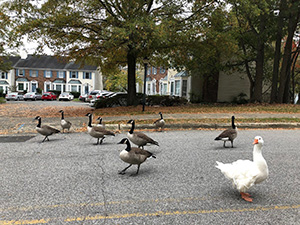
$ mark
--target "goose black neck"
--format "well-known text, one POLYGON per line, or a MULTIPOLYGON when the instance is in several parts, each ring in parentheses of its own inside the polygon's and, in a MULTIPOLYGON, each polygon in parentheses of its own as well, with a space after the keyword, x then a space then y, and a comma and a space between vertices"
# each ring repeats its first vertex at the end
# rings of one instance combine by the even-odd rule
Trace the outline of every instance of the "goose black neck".
POLYGON ((89 119, 88 126, 91 127, 92 127, 92 115, 87 116, 89 117, 89 119))
POLYGON ((64 112, 61 112, 61 119, 64 119, 64 112))
POLYGON ((236 127, 234 123, 234 119, 236 118, 232 117, 232 128, 235 129, 236 127))
POLYGON ((161 119, 163 119, 163 116, 161 112, 160 117, 161 115, 161 119))
POLYGON ((39 118, 38 121, 37 127, 39 127, 40 129, 41 125, 41 118, 39 118))
POLYGON ((102 124, 102 118, 99 119, 99 124, 102 124))
POLYGON ((135 126, 135 121, 133 121, 132 124, 132 126, 129 132, 131 135, 133 133, 135 126))
POLYGON ((127 147, 124 149, 129 152, 131 149, 131 145, 129 141, 126 142, 127 147))

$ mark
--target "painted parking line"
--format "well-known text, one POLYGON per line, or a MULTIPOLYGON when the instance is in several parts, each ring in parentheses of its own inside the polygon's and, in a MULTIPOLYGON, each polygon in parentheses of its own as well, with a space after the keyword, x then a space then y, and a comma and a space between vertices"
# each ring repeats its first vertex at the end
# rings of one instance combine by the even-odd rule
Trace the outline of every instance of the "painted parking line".
MULTIPOLYGON (((273 206, 269 206, 261 207, 263 206, 248 208, 239 208, 235 209, 231 208, 225 209, 198 210, 188 211, 161 211, 146 213, 136 212, 138 213, 118 214, 114 214, 105 216, 101 215, 88 216, 78 217, 70 217, 65 219, 64 222, 73 222, 88 221, 92 221, 112 219, 118 219, 138 217, 146 217, 163 216, 186 215, 212 214, 213 213, 225 213, 248 212, 266 211, 277 210, 282 210, 299 209, 300 205, 285 205, 283 206, 277 205, 273 206)), ((23 224, 21 225, 30 224, 46 224, 57 220, 62 218, 47 218, 49 219, 26 220, 14 220, 6 221, 4 220, 0 221, 0 225, 10 225, 23 224)))

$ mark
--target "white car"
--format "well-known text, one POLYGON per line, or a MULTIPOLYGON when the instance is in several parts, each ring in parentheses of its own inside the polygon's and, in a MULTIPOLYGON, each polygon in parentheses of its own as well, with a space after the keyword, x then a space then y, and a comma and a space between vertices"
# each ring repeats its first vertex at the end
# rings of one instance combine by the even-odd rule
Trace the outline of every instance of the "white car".
POLYGON ((60 94, 58 100, 59 98, 59 101, 65 100, 70 101, 74 99, 74 95, 70 94, 72 93, 66 92, 64 92, 60 94))
POLYGON ((6 94, 5 99, 8 101, 13 100, 18 101, 23 100, 23 95, 18 93, 19 92, 12 92, 8 94, 6 94))
POLYGON ((23 97, 25 101, 30 100, 34 101, 39 100, 43 99, 42 98, 42 95, 38 93, 34 92, 30 92, 26 93, 23 97))

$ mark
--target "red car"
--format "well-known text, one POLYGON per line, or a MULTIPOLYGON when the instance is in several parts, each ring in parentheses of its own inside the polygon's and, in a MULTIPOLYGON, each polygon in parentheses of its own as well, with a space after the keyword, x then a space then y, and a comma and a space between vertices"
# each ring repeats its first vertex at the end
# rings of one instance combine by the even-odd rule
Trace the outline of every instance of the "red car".
POLYGON ((57 96, 52 92, 46 92, 42 95, 42 99, 43 101, 46 100, 56 100, 57 98, 57 96))

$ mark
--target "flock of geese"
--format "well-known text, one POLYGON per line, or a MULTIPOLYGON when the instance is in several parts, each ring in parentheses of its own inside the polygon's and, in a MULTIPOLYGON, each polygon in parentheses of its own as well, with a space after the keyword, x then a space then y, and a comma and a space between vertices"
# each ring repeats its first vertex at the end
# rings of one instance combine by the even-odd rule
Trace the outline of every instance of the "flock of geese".
MULTIPOLYGON (((253 143, 254 144, 253 153, 253 161, 247 160, 238 160, 234 162, 225 164, 217 161, 216 167, 222 172, 227 179, 231 180, 232 184, 240 193, 242 198, 251 203, 253 200, 250 195, 246 191, 255 184, 261 183, 268 178, 268 166, 262 154, 262 147, 264 142, 262 137, 256 136, 253 143)), ((148 158, 157 158, 154 154, 144 149, 145 145, 150 144, 159 146, 158 142, 141 132, 134 131, 135 127, 135 121, 131 119, 126 123, 131 124, 131 128, 127 134, 127 138, 123 138, 118 144, 125 144, 126 148, 120 152, 119 158, 130 165, 119 172, 119 174, 125 174, 125 171, 133 165, 137 165, 136 176, 139 172, 140 166, 148 158), (130 142, 138 146, 136 147, 132 147, 130 142)), ((102 117, 98 117, 99 122, 96 126, 92 126, 92 114, 90 113, 85 114, 89 119, 87 129, 88 134, 92 137, 97 139, 96 145, 102 144, 106 136, 115 136, 114 132, 105 129, 105 125, 102 121, 102 117)), ((235 117, 232 115, 231 122, 231 128, 224 130, 220 135, 215 138, 216 141, 223 141, 223 147, 226 147, 225 143, 230 140, 232 149, 233 147, 233 142, 237 135, 237 128, 235 124, 235 117)), ((42 142, 49 140, 48 136, 50 136, 61 131, 48 125, 41 125, 41 117, 39 115, 33 119, 38 121, 36 128, 37 132, 45 137, 42 142)), ((60 109, 61 117, 61 121, 62 133, 67 129, 69 131, 72 125, 70 121, 65 120, 64 115, 64 111, 60 109)), ((166 125, 162 114, 160 111, 160 118, 153 123, 157 129, 162 131, 166 125)))

